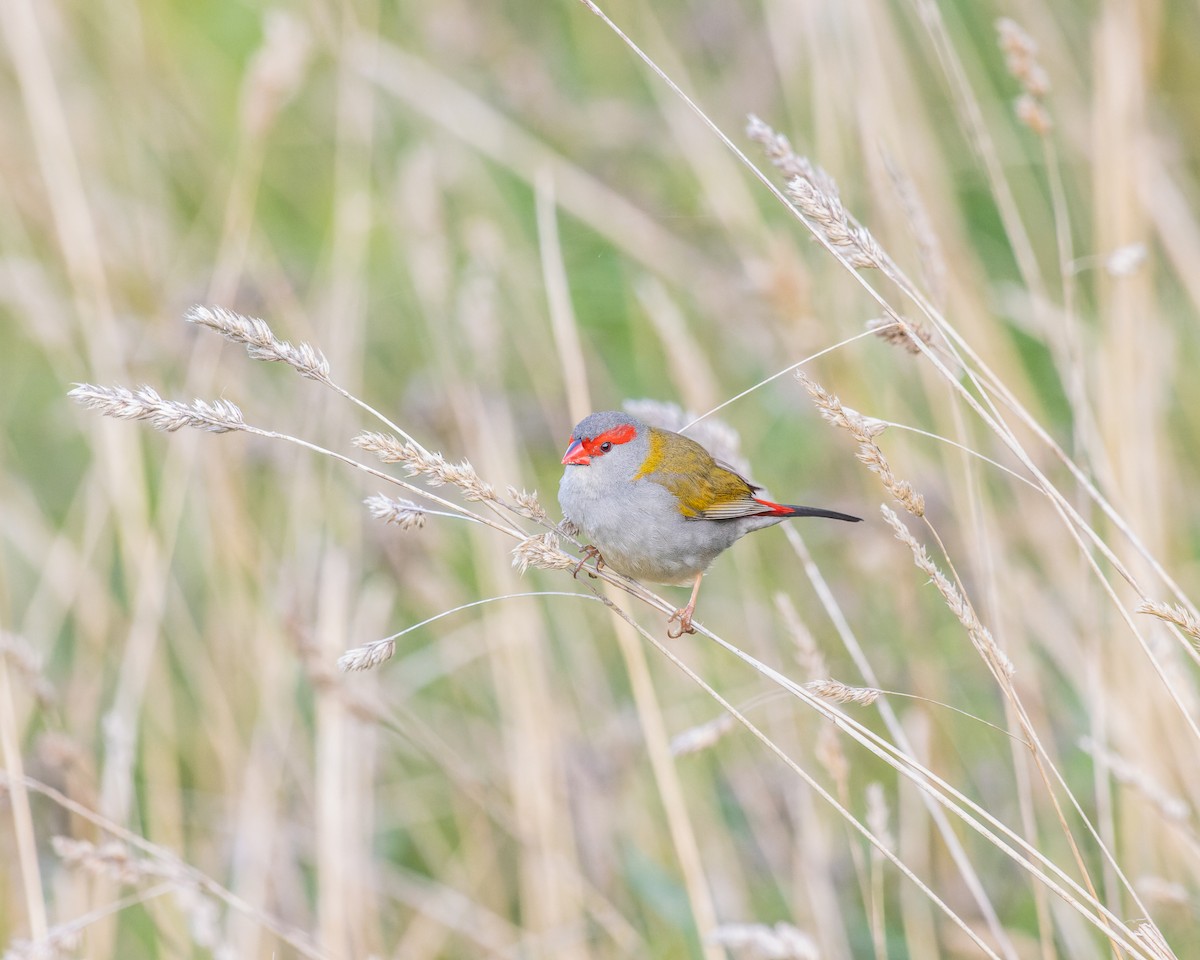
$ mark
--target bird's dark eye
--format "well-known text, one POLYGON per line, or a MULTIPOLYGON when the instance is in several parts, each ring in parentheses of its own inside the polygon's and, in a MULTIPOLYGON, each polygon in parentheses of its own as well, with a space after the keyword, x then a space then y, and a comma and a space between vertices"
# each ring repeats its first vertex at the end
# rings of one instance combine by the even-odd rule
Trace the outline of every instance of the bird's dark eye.
POLYGON ((600 450, 603 452, 607 452, 611 450, 613 445, 611 442, 606 441, 600 444, 600 450))

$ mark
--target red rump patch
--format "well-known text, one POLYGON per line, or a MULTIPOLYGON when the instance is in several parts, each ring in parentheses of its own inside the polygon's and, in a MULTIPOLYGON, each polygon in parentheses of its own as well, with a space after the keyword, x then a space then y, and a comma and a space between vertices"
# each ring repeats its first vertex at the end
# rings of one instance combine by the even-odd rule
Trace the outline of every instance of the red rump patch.
POLYGON ((767 508, 762 515, 790 515, 794 513, 794 509, 790 506, 778 504, 761 498, 753 497, 753 501, 767 508))
POLYGON ((602 444, 607 443, 618 445, 626 443, 636 437, 636 430, 631 424, 625 424, 606 431, 594 438, 582 440, 582 445, 589 456, 599 456, 606 452, 600 449, 602 444))

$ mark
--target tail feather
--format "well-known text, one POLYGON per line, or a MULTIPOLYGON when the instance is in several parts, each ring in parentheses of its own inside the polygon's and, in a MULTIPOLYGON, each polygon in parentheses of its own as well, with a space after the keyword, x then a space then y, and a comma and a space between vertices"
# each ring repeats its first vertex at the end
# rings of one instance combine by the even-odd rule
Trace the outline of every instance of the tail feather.
POLYGON ((753 498, 759 503, 768 508, 765 515, 784 517, 816 517, 840 520, 850 522, 860 522, 863 518, 839 512, 820 508, 795 505, 779 504, 759 498, 753 498))

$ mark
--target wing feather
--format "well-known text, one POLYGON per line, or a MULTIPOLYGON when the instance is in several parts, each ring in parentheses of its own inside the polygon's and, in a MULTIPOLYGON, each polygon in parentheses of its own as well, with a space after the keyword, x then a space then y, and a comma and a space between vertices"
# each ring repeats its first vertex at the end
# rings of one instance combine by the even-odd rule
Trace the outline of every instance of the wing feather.
POLYGON ((678 498, 681 514, 690 519, 725 520, 772 513, 770 506, 755 499, 754 494, 760 489, 728 465, 714 459, 704 447, 689 438, 670 432, 652 428, 649 456, 635 479, 646 479, 664 486, 678 498))
POLYGON ((722 520, 735 519, 747 517, 769 515, 776 512, 762 502, 748 495, 746 497, 731 501, 715 504, 702 511, 699 516, 704 519, 713 520, 722 520))

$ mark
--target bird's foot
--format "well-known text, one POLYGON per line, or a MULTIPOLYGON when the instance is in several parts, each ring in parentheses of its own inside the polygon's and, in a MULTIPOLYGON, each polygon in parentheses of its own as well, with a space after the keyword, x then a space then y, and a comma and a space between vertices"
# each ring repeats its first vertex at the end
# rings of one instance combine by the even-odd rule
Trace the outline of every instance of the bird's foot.
MULTIPOLYGON (((591 559, 595 559, 597 571, 601 569, 605 566, 603 558, 599 550, 593 545, 588 545, 583 548, 584 556, 573 569, 573 577, 577 578, 584 565, 591 559)), ((595 574, 589 573, 589 576, 595 578, 595 574)))
POLYGON ((696 630, 692 623, 692 616, 695 608, 691 604, 674 612, 667 622, 668 626, 667 634, 670 639, 678 639, 684 634, 695 634, 696 630), (673 631, 670 625, 678 620, 678 628, 673 631))

